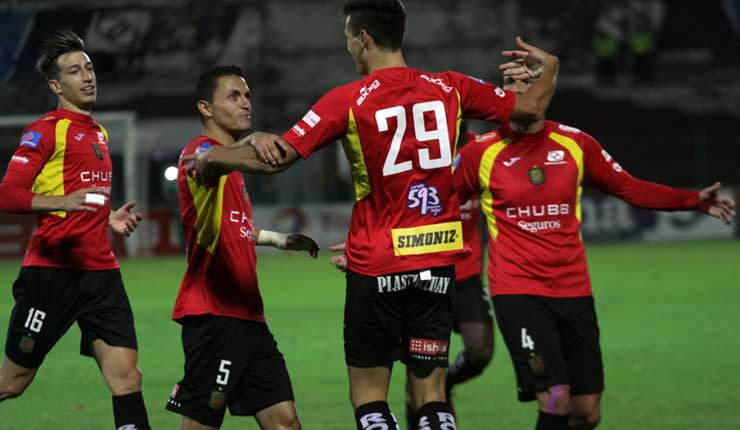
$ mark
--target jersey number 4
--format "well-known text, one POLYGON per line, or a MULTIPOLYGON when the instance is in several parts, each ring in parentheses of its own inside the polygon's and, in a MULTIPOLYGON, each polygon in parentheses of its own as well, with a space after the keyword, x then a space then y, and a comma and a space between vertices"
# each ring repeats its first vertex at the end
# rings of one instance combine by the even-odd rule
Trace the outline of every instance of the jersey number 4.
MULTIPOLYGON (((442 101, 438 100, 414 104, 412 108, 415 138, 419 142, 438 140, 440 147, 440 158, 430 158, 429 148, 418 149, 420 167, 427 170, 450 166, 452 162, 450 139, 447 122, 445 107, 442 101), (426 113, 431 113, 435 116, 436 129, 427 131, 424 117, 426 113)), ((398 158, 407 126, 407 118, 405 106, 395 106, 377 111, 375 116, 379 132, 385 132, 389 130, 389 118, 396 118, 397 127, 393 136, 389 150, 383 166, 383 176, 389 176, 412 170, 412 160, 398 162, 398 158)))

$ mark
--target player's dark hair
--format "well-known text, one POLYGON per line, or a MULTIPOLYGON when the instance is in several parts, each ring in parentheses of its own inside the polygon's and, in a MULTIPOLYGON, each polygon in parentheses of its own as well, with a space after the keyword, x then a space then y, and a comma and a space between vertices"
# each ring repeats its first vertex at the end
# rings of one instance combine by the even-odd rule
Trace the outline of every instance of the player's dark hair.
POLYGON ((59 72, 59 67, 56 60, 62 55, 73 52, 84 51, 85 46, 83 41, 73 30, 64 30, 56 33, 44 41, 35 66, 35 69, 40 73, 48 80, 57 79, 59 72))
POLYGON ((218 83, 218 78, 225 76, 237 76, 246 79, 244 75, 243 71, 240 67, 233 65, 229 65, 225 66, 216 66, 204 72, 198 77, 196 85, 196 94, 199 100, 213 101, 213 95, 218 83))
POLYGON ((346 0, 342 8, 343 14, 350 17, 349 23, 352 34, 356 36, 363 28, 379 46, 395 51, 401 48, 405 30, 406 12, 403 3, 399 0, 346 0))

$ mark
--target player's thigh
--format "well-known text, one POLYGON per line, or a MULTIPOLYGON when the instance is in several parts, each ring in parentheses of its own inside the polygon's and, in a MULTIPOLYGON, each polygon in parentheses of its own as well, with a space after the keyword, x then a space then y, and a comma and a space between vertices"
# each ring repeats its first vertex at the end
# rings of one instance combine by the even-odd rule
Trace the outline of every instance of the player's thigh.
POLYGON ((404 290, 394 291, 380 291, 378 287, 379 282, 387 282, 383 276, 373 277, 348 271, 346 275, 347 282, 344 315, 344 338, 345 360, 347 366, 362 368, 385 367, 392 367, 393 363, 401 357, 401 345, 399 341, 403 329, 402 314, 404 290))
POLYGON ((453 309, 453 296, 455 292, 455 281, 454 266, 430 269, 431 280, 425 280, 421 279, 420 284, 407 290, 404 314, 404 331, 402 341, 404 349, 404 363, 419 377, 423 377, 424 373, 428 374, 438 367, 446 368, 448 364, 449 350, 449 342, 454 320, 453 309))
POLYGON ((23 393, 33 380, 37 372, 37 369, 24 367, 14 362, 6 356, 0 366, 0 400, 9 397, 15 397, 23 393))
POLYGON ((490 360, 493 353, 493 338, 494 334, 493 311, 488 292, 483 286, 480 275, 455 282, 454 312, 454 330, 461 335, 466 352, 471 359, 490 360))
POLYGON ((47 354, 70 327, 78 316, 84 299, 80 293, 79 272, 53 268, 25 267, 20 270, 17 280, 13 283, 13 293, 15 304, 10 317, 8 332, 6 339, 5 350, 6 356, 19 366, 31 369, 39 367, 47 354))
POLYGON ((454 329, 459 332, 459 324, 468 322, 493 324, 493 310, 488 290, 483 286, 481 278, 479 274, 478 276, 455 281, 454 306, 454 329))
POLYGON ((185 357, 184 376, 174 387, 166 406, 168 410, 189 418, 201 424, 219 428, 223 420, 227 405, 233 400, 233 394, 257 351, 262 346, 260 340, 255 334, 260 332, 256 327, 264 324, 225 317, 203 315, 182 319, 182 340, 185 357))
POLYGON ((135 330, 133 312, 118 269, 111 270, 86 272, 83 285, 90 300, 77 320, 81 331, 80 354, 93 357, 94 353, 92 348, 93 342, 97 340, 103 341, 107 346, 125 348, 136 351, 138 347, 135 330))
POLYGON ((288 371, 286 362, 272 334, 264 323, 253 327, 251 335, 257 348, 251 358, 248 366, 242 374, 235 389, 230 397, 229 410, 232 415, 241 416, 259 416, 260 412, 265 411, 276 405, 283 404, 283 406, 274 409, 264 417, 273 417, 279 421, 270 421, 274 424, 297 421, 297 415, 293 406, 294 396, 291 380, 288 371))
POLYGON ((602 353, 600 347, 600 333, 593 298, 589 297, 558 299, 561 317, 561 332, 564 348, 564 352, 571 384, 571 394, 575 396, 601 393, 604 388, 604 379, 602 353))
POLYGON ((548 299, 543 297, 526 295, 501 295, 493 297, 493 302, 498 326, 511 357, 514 366, 518 388, 518 397, 521 402, 535 400, 537 392, 546 391, 550 386, 568 384, 568 374, 563 354, 558 322, 547 303, 548 299))

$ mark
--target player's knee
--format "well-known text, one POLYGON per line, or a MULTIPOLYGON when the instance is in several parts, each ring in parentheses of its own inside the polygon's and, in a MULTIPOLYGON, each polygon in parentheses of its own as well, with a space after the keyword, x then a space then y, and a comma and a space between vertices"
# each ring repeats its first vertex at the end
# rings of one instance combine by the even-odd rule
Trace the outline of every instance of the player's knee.
POLYGON ((473 368, 477 373, 481 373, 488 365, 492 359, 493 355, 493 348, 488 345, 479 345, 466 349, 465 354, 470 363, 473 368))
POLYGON ((558 415, 566 415, 570 413, 572 409, 572 404, 570 394, 570 387, 567 385, 556 385, 549 388, 547 392, 542 392, 537 394, 540 410, 541 410, 549 414, 558 415))
POLYGON ((23 384, 13 383, 0 383, 0 401, 20 397, 25 391, 27 385, 23 384))
POLYGON ((587 405, 589 406, 574 407, 571 416, 571 420, 570 424, 573 429, 578 430, 590 430, 595 428, 601 420, 600 406, 596 405, 587 405))
POLYGON ((125 369, 122 369, 111 378, 111 388, 114 395, 123 395, 139 391, 141 391, 143 375, 139 368, 136 365, 125 369))

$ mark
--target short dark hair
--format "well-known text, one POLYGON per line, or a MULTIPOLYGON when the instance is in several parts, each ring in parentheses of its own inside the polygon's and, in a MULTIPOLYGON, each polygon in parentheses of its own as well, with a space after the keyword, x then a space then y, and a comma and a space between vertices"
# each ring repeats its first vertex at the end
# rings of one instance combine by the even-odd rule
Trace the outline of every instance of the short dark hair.
POLYGON ((35 66, 35 69, 40 73, 48 80, 54 79, 58 78, 59 70, 57 59, 62 55, 73 52, 84 51, 85 45, 83 40, 72 30, 64 30, 56 33, 44 41, 35 66))
POLYGON ((240 67, 233 65, 227 65, 225 66, 216 66, 202 73, 198 78, 196 85, 196 94, 199 100, 213 101, 213 95, 218 83, 218 79, 223 76, 237 76, 246 79, 243 71, 240 67))
POLYGON ((363 28, 379 46, 398 51, 401 47, 404 35, 406 15, 405 7, 400 0, 346 0, 342 8, 343 14, 350 17, 350 29, 353 35, 357 35, 363 28))

